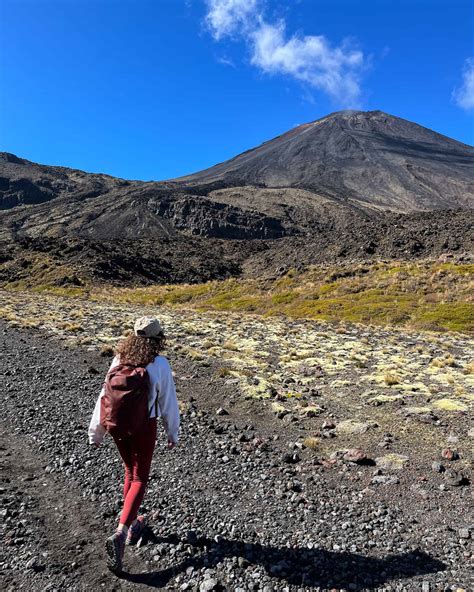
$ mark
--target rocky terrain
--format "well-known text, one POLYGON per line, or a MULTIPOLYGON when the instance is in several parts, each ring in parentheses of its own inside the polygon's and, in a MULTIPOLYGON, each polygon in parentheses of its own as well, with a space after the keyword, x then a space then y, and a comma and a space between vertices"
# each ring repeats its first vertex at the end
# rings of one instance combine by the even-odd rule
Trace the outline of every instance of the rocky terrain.
POLYGON ((118 179, 102 174, 91 174, 83 171, 57 166, 40 165, 6 152, 0 152, 0 188, 1 202, 0 209, 8 209, 19 206, 43 203, 61 197, 73 196, 79 199, 85 199, 106 193, 114 188, 120 187, 124 188, 130 185, 129 181, 118 179))
POLYGON ((301 590, 459 591, 472 589, 472 415, 473 391, 472 340, 459 334, 439 335, 321 323, 258 318, 250 315, 218 314, 61 298, 44 295, 2 292, 1 324, 3 400, 1 458, 2 535, 5 552, 0 564, 2 590, 53 590, 138 589, 262 591, 301 590), (170 453, 159 441, 144 509, 150 517, 152 526, 140 546, 127 552, 127 572, 121 581, 105 571, 103 539, 113 527, 119 505, 121 469, 110 441, 97 451, 86 444, 86 427, 107 365, 110 348, 138 314, 159 314, 169 335, 168 355, 174 368, 183 421, 181 445, 170 453))
POLYGON ((8 591, 171 590, 249 592, 364 592, 466 592, 474 588, 472 573, 474 523, 472 514, 474 373, 471 298, 474 149, 417 125, 380 112, 340 112, 302 126, 215 167, 181 179, 161 182, 131 181, 54 166, 37 165, 8 153, 0 153, 0 338, 2 405, 0 447, 1 589, 8 591), (160 436, 144 508, 151 526, 136 548, 127 549, 125 574, 119 580, 105 569, 104 539, 113 530, 120 506, 122 467, 109 439, 97 450, 87 444, 87 425, 115 344, 142 314, 157 315, 165 325, 182 415, 181 444, 170 452, 160 436))
POLYGON ((405 213, 412 210, 449 209, 455 207, 472 207, 474 192, 474 148, 466 145, 416 124, 380 111, 341 111, 297 127, 257 147, 209 169, 177 180, 193 183, 219 182, 231 186, 298 187, 310 190, 335 200, 367 209, 399 211, 405 213))
POLYGON ((235 242, 217 241, 209 242, 199 238, 185 240, 180 236, 158 239, 110 241, 90 240, 75 237, 67 238, 22 238, 16 241, 1 243, 0 281, 4 284, 26 280, 30 286, 46 284, 53 286, 84 286, 104 282, 108 284, 125 285, 169 284, 215 280, 240 275, 242 262, 246 254, 259 251, 261 244, 248 244, 244 254, 235 242))
MULTIPOLYGON (((473 236, 474 211, 458 210, 454 211, 422 212, 409 215, 390 214, 381 219, 367 218, 354 224, 354 218, 338 218, 328 225, 320 224, 318 233, 271 240, 250 239, 246 240, 213 239, 197 236, 189 237, 179 233, 170 236, 151 238, 93 239, 81 236, 49 237, 39 231, 32 236, 17 236, 0 240, 0 281, 2 285, 25 281, 27 285, 74 286, 85 286, 102 282, 119 285, 137 285, 179 283, 195 283, 234 277, 252 278, 263 277, 273 278, 284 270, 292 268, 303 269, 315 263, 331 263, 338 264, 387 259, 417 260, 429 257, 446 256, 469 261, 469 254, 473 252, 473 236)), ((32 212, 26 210, 22 215, 29 225, 33 224, 32 212)), ((0 231, 0 236, 10 232, 7 224, 0 231)))
POLYGON ((20 280, 30 258, 45 252, 56 267, 69 268, 55 279, 56 285, 68 282, 68 277, 134 283, 188 281, 193 282, 239 275, 260 275, 272 261, 277 267, 347 260, 430 257, 448 252, 458 254, 472 250, 474 187, 474 149, 403 119, 378 112, 339 112, 296 128, 256 148, 205 171, 176 180, 156 182, 131 181, 60 167, 35 164, 8 153, 0 153, 0 276, 3 283, 20 280))

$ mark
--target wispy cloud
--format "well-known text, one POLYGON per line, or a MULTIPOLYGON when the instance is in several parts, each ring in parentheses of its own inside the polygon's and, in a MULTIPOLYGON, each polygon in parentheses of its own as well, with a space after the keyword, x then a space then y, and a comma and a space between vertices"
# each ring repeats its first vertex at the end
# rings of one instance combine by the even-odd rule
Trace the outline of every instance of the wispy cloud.
POLYGON ((213 36, 217 41, 226 36, 230 36, 236 34, 242 34, 250 28, 252 17, 260 14, 259 0, 207 0, 208 10, 206 20, 213 36))
POLYGON ((324 35, 288 35, 286 23, 283 19, 271 23, 265 18, 264 4, 259 0, 207 0, 208 11, 206 17, 206 23, 214 39, 218 41, 226 37, 244 39, 250 50, 250 63, 266 74, 281 74, 289 76, 324 92, 340 105, 346 107, 359 107, 361 91, 360 79, 367 62, 364 54, 348 40, 338 46, 333 46, 324 35))
POLYGON ((474 58, 469 58, 465 61, 462 76, 463 80, 461 86, 453 91, 452 96, 457 105, 466 110, 474 110, 474 58))
POLYGON ((232 59, 224 55, 220 55, 216 57, 216 61, 221 64, 227 66, 234 68, 236 67, 235 64, 232 59))

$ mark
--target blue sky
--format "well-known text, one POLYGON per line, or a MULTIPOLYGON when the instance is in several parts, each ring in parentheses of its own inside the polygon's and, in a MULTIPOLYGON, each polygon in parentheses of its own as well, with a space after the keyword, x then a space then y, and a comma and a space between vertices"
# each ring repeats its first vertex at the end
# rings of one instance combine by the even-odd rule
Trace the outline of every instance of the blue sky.
POLYGON ((0 148, 37 162, 60 165, 136 179, 165 179, 199 170, 261 143, 300 123, 311 121, 343 107, 379 109, 414 121, 467 143, 474 144, 474 63, 472 2, 465 0, 273 0, 2 0, 0 11, 0 148))

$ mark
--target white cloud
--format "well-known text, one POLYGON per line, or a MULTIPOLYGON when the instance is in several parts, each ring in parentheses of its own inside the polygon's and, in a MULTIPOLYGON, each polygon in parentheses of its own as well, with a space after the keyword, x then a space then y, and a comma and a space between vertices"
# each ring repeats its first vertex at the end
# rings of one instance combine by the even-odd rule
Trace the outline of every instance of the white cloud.
POLYGON ((474 109, 474 58, 469 58, 464 62, 463 75, 463 82, 461 87, 453 91, 453 97, 458 106, 466 110, 470 110, 474 109))
POLYGON ((223 55, 216 57, 216 61, 221 64, 227 66, 234 68, 236 67, 235 64, 232 59, 224 55, 223 55))
POLYGON ((245 40, 249 47, 251 56, 250 62, 262 71, 269 74, 282 74, 290 76, 326 93, 339 104, 346 107, 358 107, 361 90, 360 85, 360 77, 366 61, 363 53, 347 41, 337 47, 333 47, 324 35, 296 36, 287 36, 285 20, 272 23, 266 21, 261 3, 257 0, 208 0, 207 24, 214 38, 220 40, 225 37, 239 37, 245 40))
POLYGON ((206 17, 206 21, 214 38, 218 41, 223 37, 232 35, 236 33, 241 33, 249 28, 251 17, 259 14, 259 9, 257 0, 207 0, 208 10, 206 17))

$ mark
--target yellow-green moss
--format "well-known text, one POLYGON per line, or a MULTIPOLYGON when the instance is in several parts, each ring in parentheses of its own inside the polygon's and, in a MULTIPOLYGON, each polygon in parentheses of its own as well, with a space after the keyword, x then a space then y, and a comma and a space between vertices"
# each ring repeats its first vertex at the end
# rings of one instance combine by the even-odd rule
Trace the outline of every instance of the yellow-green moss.
POLYGON ((468 411, 468 407, 463 403, 459 401, 453 399, 445 398, 435 401, 432 406, 439 410, 446 411, 468 411))
POLYGON ((283 413, 287 411, 286 407, 285 407, 281 404, 276 402, 272 402, 271 407, 273 412, 278 413, 283 413))

